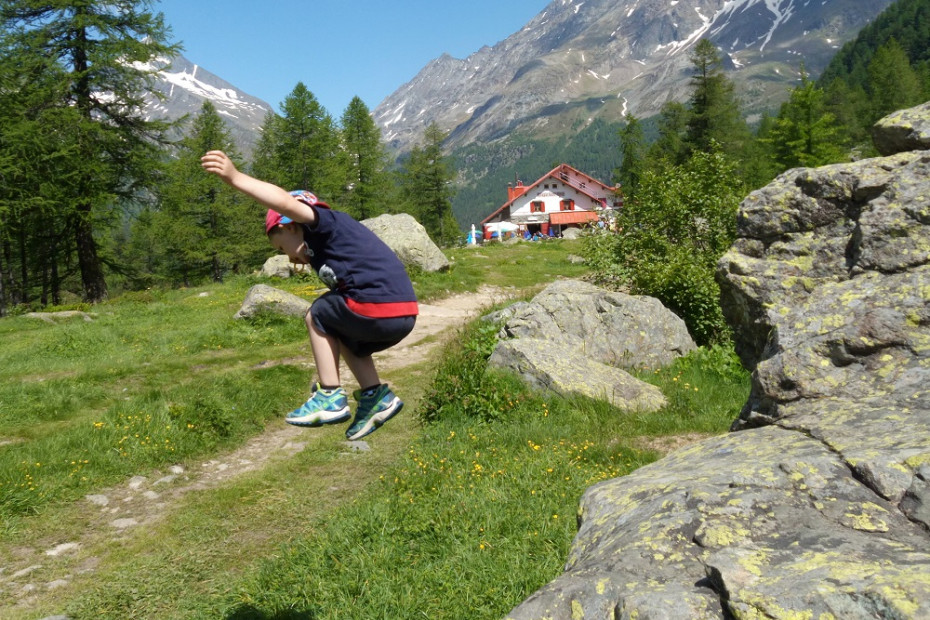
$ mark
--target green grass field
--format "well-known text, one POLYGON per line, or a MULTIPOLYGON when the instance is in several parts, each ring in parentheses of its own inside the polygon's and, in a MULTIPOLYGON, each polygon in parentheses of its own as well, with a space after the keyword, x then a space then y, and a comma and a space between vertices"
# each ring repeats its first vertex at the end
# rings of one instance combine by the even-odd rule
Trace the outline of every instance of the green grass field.
MULTIPOLYGON (((432 358, 393 370, 388 379, 408 404, 403 414, 369 438, 370 452, 347 452, 340 427, 297 431, 301 447, 220 484, 185 490, 184 476, 282 427, 281 416, 307 396, 309 347, 302 321, 265 316, 248 322, 231 319, 254 278, 242 278, 195 289, 133 293, 90 309, 95 320, 70 319, 54 325, 20 316, 0 320, 0 561, 0 618, 41 618, 58 613, 79 618, 499 618, 560 572, 575 530, 575 512, 584 489, 598 481, 622 475, 659 457, 666 445, 725 431, 748 395, 748 378, 725 349, 701 350, 669 368, 642 372, 642 378, 663 388, 671 404, 658 414, 625 414, 597 401, 559 399, 530 393, 511 377, 485 371, 484 362, 493 344, 493 330, 479 321, 449 337, 432 358), (85 497, 124 488, 135 476, 157 481, 176 466, 186 473, 156 489, 157 519, 115 533, 109 522, 123 514, 119 505, 102 510, 85 497), (70 553, 50 556, 46 550, 77 541, 70 553), (452 376, 459 384, 454 394, 447 389, 452 376)), ((586 269, 565 259, 580 247, 565 241, 450 250, 453 268, 442 274, 412 274, 419 296, 425 302, 491 285, 525 298, 556 277, 581 277, 586 269)), ((310 298, 320 291, 319 282, 310 278, 271 283, 310 298)))

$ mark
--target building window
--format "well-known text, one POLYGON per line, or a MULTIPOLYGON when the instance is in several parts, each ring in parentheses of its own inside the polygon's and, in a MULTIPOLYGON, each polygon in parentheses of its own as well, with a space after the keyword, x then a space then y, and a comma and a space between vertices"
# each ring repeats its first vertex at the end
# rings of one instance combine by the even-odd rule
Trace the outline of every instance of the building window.
POLYGON ((574 200, 570 199, 563 199, 560 204, 560 211, 569 211, 574 210, 574 200))
POLYGON ((545 206, 543 201, 532 201, 530 205, 530 213, 545 213, 545 206))

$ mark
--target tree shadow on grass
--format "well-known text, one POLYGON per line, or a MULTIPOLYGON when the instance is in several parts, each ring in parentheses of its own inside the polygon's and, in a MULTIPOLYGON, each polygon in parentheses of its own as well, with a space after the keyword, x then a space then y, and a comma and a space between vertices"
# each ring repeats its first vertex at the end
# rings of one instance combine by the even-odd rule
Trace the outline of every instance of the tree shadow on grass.
POLYGON ((287 610, 274 612, 266 612, 250 605, 241 605, 226 616, 225 620, 315 620, 318 616, 314 611, 287 610))

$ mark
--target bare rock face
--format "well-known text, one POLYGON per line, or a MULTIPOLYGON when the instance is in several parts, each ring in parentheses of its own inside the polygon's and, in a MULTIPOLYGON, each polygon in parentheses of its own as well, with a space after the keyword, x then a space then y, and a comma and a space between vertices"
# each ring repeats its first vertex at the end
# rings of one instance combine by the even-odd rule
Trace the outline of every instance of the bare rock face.
POLYGON ((500 342, 489 361, 489 365, 510 369, 517 373, 526 383, 535 388, 549 391, 565 396, 580 394, 594 399, 605 400, 620 409, 634 411, 656 411, 668 403, 659 388, 637 379, 625 371, 593 360, 585 355, 580 347, 555 345, 551 339, 519 338, 500 342))
POLYGON ((883 155, 891 155, 905 151, 930 149, 930 102, 914 108, 898 111, 877 122, 872 131, 873 141, 878 151, 883 155))
MULTIPOLYGON (((739 211, 739 238, 717 267, 722 290, 724 311, 730 323, 737 328, 737 351, 748 368, 772 354, 764 352, 773 328, 778 328, 782 338, 788 333, 788 314, 794 311, 825 321, 831 310, 824 305, 843 288, 864 289, 859 295, 875 298, 874 292, 888 276, 904 277, 926 264, 930 255, 930 209, 926 201, 926 180, 930 165, 930 152, 916 151, 886 157, 813 169, 793 169, 745 199, 739 211)), ((872 308, 874 304, 846 300, 846 308, 872 308)), ((921 304, 919 294, 912 303, 921 304)))
POLYGON ((696 347, 683 321, 654 298, 608 291, 588 283, 576 280, 560 280, 549 285, 528 304, 518 309, 505 325, 505 336, 512 338, 533 337, 546 338, 556 345, 560 339, 574 337, 585 356, 600 362, 623 368, 663 367, 696 347))
POLYGON ((260 274, 267 277, 286 278, 291 277, 293 267, 289 257, 282 254, 271 256, 266 260, 261 270, 260 274))
MULTIPOLYGON (((580 528, 564 573, 511 612, 511 619, 644 618, 909 618, 930 617, 930 176, 930 151, 910 151, 850 164, 789 171, 745 200, 739 211, 739 239, 717 265, 725 312, 738 337, 740 358, 754 370, 751 396, 729 434, 692 445, 626 477, 598 484, 585 493, 579 513, 580 528)), ((877 135, 910 133, 927 120, 930 110, 923 106, 896 118, 908 118, 905 129, 888 119, 876 126, 877 135)), ((924 148, 920 139, 903 144, 924 148)))
POLYGON ((676 358, 695 348, 683 321, 654 298, 614 293, 581 281, 564 280, 552 283, 529 303, 515 304, 508 313, 501 340, 489 360, 489 365, 510 370, 522 377, 529 385, 563 395, 578 394, 607 401, 620 409, 632 411, 655 411, 665 406, 666 401, 660 390, 631 376, 624 368, 654 368, 667 365, 676 358))
POLYGON ((374 218, 368 219, 361 222, 389 246, 406 266, 415 267, 427 272, 446 271, 450 265, 448 260, 442 252, 430 238, 424 227, 408 214, 385 214, 374 218))
POLYGON ((235 319, 251 318, 262 311, 266 311, 287 316, 305 317, 310 308, 310 303, 302 298, 282 290, 263 284, 259 284, 250 288, 240 309, 234 316, 235 319))

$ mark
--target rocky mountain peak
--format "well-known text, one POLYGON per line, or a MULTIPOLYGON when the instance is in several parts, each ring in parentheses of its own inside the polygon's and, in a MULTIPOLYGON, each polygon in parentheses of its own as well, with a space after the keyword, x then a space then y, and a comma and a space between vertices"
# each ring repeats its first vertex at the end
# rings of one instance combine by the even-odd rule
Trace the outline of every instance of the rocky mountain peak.
POLYGON ((811 75, 817 76, 836 51, 892 1, 830 0, 819 2, 792 0, 555 0, 517 32, 491 47, 484 47, 463 60, 444 54, 428 64, 410 81, 384 100, 373 112, 389 146, 401 152, 419 141, 426 126, 434 122, 450 134, 450 146, 493 140, 520 129, 540 135, 557 135, 567 128, 600 115, 616 121, 629 111, 643 118, 657 113, 665 102, 686 97, 691 66, 688 52, 700 38, 708 38, 718 46, 749 110, 776 106, 795 82, 801 61, 811 75))
POLYGON ((272 111, 272 107, 262 100, 245 93, 229 83, 178 54, 175 58, 158 59, 151 67, 158 71, 152 90, 165 96, 160 100, 154 94, 147 96, 145 111, 149 118, 176 120, 188 114, 191 119, 198 114, 205 100, 211 101, 230 129, 230 134, 245 156, 249 157, 260 135, 260 129, 267 113, 272 111))

